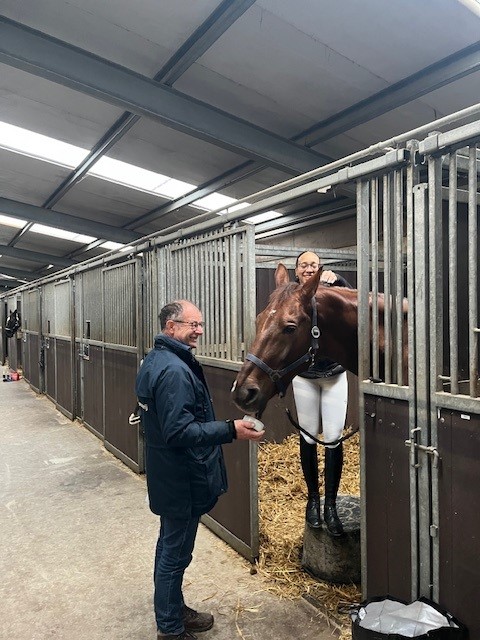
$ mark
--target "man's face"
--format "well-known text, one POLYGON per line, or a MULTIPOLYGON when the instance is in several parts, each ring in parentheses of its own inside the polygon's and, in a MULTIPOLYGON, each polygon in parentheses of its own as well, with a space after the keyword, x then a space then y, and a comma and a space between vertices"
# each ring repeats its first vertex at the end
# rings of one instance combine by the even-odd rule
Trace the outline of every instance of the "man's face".
POLYGON ((202 314, 198 308, 192 304, 187 304, 183 303, 183 311, 180 317, 175 320, 167 320, 168 335, 173 338, 193 348, 196 348, 198 339, 203 333, 203 321, 202 314))

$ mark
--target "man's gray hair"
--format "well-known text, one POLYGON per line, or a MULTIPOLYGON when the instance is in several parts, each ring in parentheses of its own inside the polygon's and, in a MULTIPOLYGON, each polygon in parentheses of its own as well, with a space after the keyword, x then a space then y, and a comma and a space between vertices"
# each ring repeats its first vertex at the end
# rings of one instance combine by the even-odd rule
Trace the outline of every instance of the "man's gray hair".
POLYGON ((162 331, 165 329, 167 321, 179 319, 183 312, 183 307, 181 303, 177 301, 175 301, 165 305, 161 310, 159 314, 160 326, 162 331))

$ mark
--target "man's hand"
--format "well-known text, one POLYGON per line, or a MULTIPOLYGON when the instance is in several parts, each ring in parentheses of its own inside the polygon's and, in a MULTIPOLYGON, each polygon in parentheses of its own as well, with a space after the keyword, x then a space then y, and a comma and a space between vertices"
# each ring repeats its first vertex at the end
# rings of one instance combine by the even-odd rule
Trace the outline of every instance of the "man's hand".
POLYGON ((256 431, 252 422, 246 420, 238 419, 234 421, 236 433, 236 438, 239 440, 247 440, 258 441, 262 439, 264 435, 265 431, 256 431))

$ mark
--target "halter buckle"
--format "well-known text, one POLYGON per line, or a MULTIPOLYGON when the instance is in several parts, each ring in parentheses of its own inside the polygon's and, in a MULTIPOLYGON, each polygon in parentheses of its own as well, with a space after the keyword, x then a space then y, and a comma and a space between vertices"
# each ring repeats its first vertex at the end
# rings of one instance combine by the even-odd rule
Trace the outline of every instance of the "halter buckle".
POLYGON ((313 326, 311 330, 311 334, 314 339, 318 339, 320 337, 321 333, 319 328, 317 327, 319 326, 313 326))

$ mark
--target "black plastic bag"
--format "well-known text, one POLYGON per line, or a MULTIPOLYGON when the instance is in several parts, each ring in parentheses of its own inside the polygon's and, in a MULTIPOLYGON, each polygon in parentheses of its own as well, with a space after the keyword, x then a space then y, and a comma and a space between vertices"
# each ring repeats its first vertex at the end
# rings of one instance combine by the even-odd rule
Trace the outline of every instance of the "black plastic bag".
POLYGON ((405 640, 405 638, 416 638, 416 640, 465 640, 468 636, 466 627, 448 612, 435 603, 423 597, 410 603, 388 596, 370 598, 363 602, 351 613, 352 621, 352 640, 405 640))

